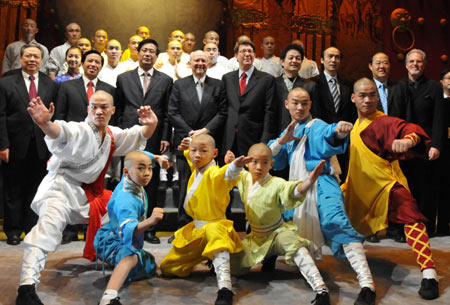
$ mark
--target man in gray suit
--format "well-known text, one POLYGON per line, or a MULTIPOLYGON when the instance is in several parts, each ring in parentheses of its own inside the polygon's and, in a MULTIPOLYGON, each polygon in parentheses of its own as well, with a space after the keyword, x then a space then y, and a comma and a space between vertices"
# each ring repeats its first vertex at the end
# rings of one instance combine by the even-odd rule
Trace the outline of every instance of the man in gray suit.
POLYGON ((220 80, 208 77, 206 74, 207 68, 207 57, 204 51, 199 50, 191 53, 190 60, 190 65, 192 69, 192 75, 178 80, 174 83, 169 102, 168 115, 175 132, 173 143, 174 148, 176 152, 176 163, 179 174, 180 192, 178 207, 178 223, 180 227, 188 223, 191 219, 186 213, 183 207, 188 181, 191 173, 187 162, 182 151, 177 150, 177 148, 183 138, 188 136, 192 137, 204 133, 210 134, 215 138, 217 147, 221 143, 221 131, 225 122, 227 113, 227 104, 225 92, 220 80))
MULTIPOLYGON (((116 107, 115 122, 122 128, 128 128, 140 122, 136 111, 139 107, 149 105, 158 118, 158 123, 155 132, 147 142, 145 150, 149 151, 154 154, 162 154, 168 150, 170 145, 171 129, 167 115, 167 108, 172 86, 172 78, 157 70, 153 67, 159 53, 159 48, 157 42, 152 39, 146 39, 141 41, 138 47, 138 57, 139 67, 133 70, 120 74, 117 79, 117 83, 114 101, 116 107)), ((159 206, 156 199, 158 183, 159 183, 159 166, 153 169, 153 178, 149 184, 145 187, 148 197, 149 203, 148 216, 150 216, 154 207, 159 206)), ((154 228, 145 233, 145 240, 151 243, 160 243, 159 239, 155 234, 154 228)))

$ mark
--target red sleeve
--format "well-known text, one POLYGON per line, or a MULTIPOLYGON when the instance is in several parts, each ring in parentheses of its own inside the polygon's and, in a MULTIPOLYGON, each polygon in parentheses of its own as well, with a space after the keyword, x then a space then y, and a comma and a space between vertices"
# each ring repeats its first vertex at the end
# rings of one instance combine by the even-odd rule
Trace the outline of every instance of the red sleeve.
POLYGON ((424 157, 430 146, 431 140, 430 138, 422 128, 416 124, 410 123, 398 118, 385 115, 376 118, 366 129, 361 132, 361 137, 365 145, 374 153, 384 159, 391 161, 398 159, 403 160, 420 157, 424 157), (406 136, 411 134, 414 133, 420 137, 420 142, 408 152, 400 154, 392 152, 392 142, 397 139, 402 139, 406 136))

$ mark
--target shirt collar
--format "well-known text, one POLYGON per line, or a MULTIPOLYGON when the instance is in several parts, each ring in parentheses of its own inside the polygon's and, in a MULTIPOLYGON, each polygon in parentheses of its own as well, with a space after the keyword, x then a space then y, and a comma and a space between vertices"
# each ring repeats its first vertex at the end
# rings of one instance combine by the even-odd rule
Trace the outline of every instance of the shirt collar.
POLYGON ((241 77, 243 72, 245 72, 247 76, 247 79, 249 79, 254 71, 255 67, 253 65, 246 71, 244 71, 239 68, 239 80, 241 77))
POLYGON ((199 80, 200 80, 203 86, 204 82, 205 84, 206 74, 200 79, 199 79, 193 74, 192 74, 194 81, 194 82, 196 85, 199 80))
POLYGON ((384 85, 384 87, 386 87, 386 83, 383 83, 374 78, 373 79, 375 83, 377 88, 381 87, 380 86, 380 85, 384 85))
POLYGON ((142 76, 143 73, 149 73, 151 77, 152 75, 153 77, 154 72, 154 68, 153 67, 149 70, 147 71, 143 70, 139 65, 138 70, 138 75, 141 76, 142 76))
POLYGON ((326 78, 328 83, 330 82, 330 79, 334 78, 337 82, 337 75, 335 76, 334 77, 329 74, 324 70, 324 74, 326 78))
MULTIPOLYGON (((23 78, 29 80, 29 78, 31 75, 22 70, 22 74, 23 78)), ((32 75, 35 77, 35 81, 37 81, 39 77, 39 72, 36 73, 32 75)))
POLYGON ((90 80, 84 75, 82 76, 85 88, 89 85, 87 84, 92 81, 93 83, 94 88, 96 87, 98 80, 98 78, 97 77, 92 80, 90 80))

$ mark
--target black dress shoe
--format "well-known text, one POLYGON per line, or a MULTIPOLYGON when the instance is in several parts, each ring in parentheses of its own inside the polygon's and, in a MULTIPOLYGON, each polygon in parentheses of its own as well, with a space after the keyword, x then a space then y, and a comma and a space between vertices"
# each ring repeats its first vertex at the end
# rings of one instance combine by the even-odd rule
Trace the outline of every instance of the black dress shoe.
POLYGON ((73 241, 78 241, 78 233, 70 231, 64 231, 63 234, 61 244, 67 244, 73 241))
POLYGON ((367 235, 366 241, 370 242, 371 243, 379 243, 380 241, 379 237, 375 234, 372 235, 368 236, 367 235))
POLYGON ((145 241, 146 241, 153 244, 160 244, 160 239, 156 236, 154 232, 146 232, 144 235, 144 237, 145 241))
POLYGON ((376 296, 376 292, 367 287, 363 287, 360 292, 357 299, 354 304, 357 305, 375 305, 376 296))
POLYGON ((167 190, 168 186, 168 182, 166 181, 160 181, 158 186, 158 190, 161 191, 163 191, 167 190))
POLYGON ((9 235, 7 238, 7 244, 12 245, 19 245, 20 243, 20 237, 18 235, 14 234, 13 235, 9 235))
POLYGON ((421 286, 418 292, 421 297, 427 300, 432 300, 438 298, 439 294, 438 283, 435 279, 422 279, 421 284, 421 286))
POLYGON ((215 305, 232 305, 232 304, 234 293, 228 289, 224 287, 218 291, 218 295, 216 301, 215 300, 215 305))
POLYGON ((44 305, 41 301, 36 293, 35 289, 35 285, 20 285, 18 289, 18 295, 16 299, 16 305, 44 305))
POLYGON ((272 255, 274 256, 264 258, 263 262, 262 260, 262 264, 261 271, 264 272, 274 272, 277 259, 278 256, 276 255, 272 255))
POLYGON ((168 239, 168 242, 170 245, 175 238, 175 236, 173 235, 168 239))
POLYGON ((404 232, 398 231, 391 231, 393 232, 388 231, 387 232, 386 236, 391 239, 399 243, 406 243, 406 238, 404 234, 404 232))
POLYGON ((318 293, 317 292, 316 297, 311 303, 311 304, 318 305, 330 305, 330 298, 328 292, 321 292, 323 293, 318 293))

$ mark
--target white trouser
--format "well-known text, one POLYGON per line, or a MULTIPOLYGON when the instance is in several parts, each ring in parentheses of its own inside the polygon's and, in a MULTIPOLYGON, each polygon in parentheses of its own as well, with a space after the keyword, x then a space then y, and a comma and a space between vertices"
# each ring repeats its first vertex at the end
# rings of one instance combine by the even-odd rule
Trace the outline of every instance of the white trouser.
POLYGON ((303 276, 307 281, 312 288, 316 293, 328 292, 328 289, 324 282, 322 277, 318 269, 309 253, 308 249, 304 247, 301 247, 294 256, 294 261, 303 276))
POLYGON ((343 249, 345 253, 347 258, 351 265, 354 271, 356 272, 358 281, 361 288, 367 287, 374 291, 375 290, 375 286, 367 261, 362 243, 358 242, 352 242, 354 243, 344 244, 343 249))
POLYGON ((232 289, 231 279, 230 272, 230 256, 229 252, 225 251, 224 251, 214 254, 213 263, 217 279, 217 281, 219 289, 224 288, 224 287, 230 290, 232 289))
POLYGON ((21 275, 19 285, 30 285, 37 284, 39 281, 40 273, 44 268, 46 260, 48 253, 37 247, 31 246, 27 246, 24 251, 21 275))

